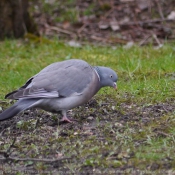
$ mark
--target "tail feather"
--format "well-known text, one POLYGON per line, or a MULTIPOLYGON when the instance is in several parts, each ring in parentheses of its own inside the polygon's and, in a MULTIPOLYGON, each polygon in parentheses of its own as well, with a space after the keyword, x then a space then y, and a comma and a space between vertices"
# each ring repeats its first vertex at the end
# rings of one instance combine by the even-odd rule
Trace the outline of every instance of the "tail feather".
POLYGON ((13 117, 19 113, 20 111, 21 113, 21 110, 18 106, 14 104, 14 105, 4 111, 0 114, 0 121, 1 121, 12 118, 13 117))
POLYGON ((34 104, 38 101, 35 99, 21 99, 19 100, 13 105, 4 111, 0 114, 0 121, 6 120, 11 118, 18 114, 19 113, 29 108, 34 106, 34 104))

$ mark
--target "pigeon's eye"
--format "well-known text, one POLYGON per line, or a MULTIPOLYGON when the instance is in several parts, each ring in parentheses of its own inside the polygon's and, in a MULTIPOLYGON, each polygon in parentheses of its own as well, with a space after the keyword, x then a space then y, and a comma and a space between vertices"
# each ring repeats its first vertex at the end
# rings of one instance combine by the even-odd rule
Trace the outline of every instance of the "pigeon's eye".
POLYGON ((111 78, 114 76, 110 75, 111 78))

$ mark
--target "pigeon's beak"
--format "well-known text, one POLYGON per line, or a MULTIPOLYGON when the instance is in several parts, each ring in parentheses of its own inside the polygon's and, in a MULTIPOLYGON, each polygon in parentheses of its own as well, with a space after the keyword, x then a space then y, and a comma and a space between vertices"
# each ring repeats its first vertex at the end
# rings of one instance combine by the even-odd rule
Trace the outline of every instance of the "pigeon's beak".
POLYGON ((117 85, 115 81, 113 85, 113 86, 116 91, 117 89, 117 85))

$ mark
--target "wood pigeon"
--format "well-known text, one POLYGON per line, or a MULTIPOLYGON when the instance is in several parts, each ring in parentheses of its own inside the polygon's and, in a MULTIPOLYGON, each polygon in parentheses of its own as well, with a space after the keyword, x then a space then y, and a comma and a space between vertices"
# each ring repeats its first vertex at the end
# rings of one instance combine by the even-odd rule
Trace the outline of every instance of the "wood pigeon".
POLYGON ((55 113, 59 113, 61 112, 63 116, 61 121, 73 122, 67 117, 67 111, 85 103, 89 100, 103 87, 108 86, 116 88, 116 83, 118 78, 116 73, 111 69, 107 67, 97 66, 91 66, 86 62, 82 60, 76 59, 65 60, 67 61, 58 62, 54 63, 46 67, 37 74, 32 77, 20 88, 6 95, 5 98, 19 100, 9 108, 4 111, 0 114, 0 121, 5 120, 11 118, 16 115, 20 112, 30 108, 38 108, 55 113))

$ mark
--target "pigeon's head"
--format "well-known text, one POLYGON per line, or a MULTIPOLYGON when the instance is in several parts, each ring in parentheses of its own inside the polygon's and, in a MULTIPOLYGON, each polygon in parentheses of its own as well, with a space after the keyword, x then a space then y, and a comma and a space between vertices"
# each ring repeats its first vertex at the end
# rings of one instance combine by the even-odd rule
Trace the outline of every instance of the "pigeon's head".
POLYGON ((109 68, 107 67, 98 66, 94 67, 96 71, 96 72, 98 75, 100 82, 100 86, 103 87, 108 86, 112 87, 116 89, 117 88, 117 84, 116 83, 118 79, 118 77, 116 73, 116 72, 109 68))

